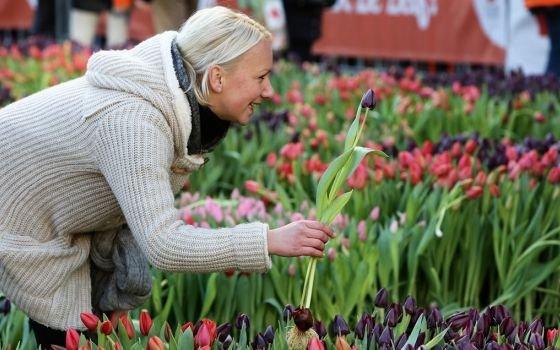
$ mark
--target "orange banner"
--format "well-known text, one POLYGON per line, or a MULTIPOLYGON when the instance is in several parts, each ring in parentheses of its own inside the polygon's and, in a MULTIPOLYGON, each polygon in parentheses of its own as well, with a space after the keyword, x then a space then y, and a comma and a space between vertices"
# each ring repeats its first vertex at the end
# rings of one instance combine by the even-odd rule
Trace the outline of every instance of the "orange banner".
POLYGON ((473 2, 468 0, 338 0, 336 4, 323 14, 322 37, 314 44, 314 52, 321 54, 373 58, 412 60, 458 63, 475 63, 503 65, 505 54, 504 50, 493 43, 481 27, 473 2))

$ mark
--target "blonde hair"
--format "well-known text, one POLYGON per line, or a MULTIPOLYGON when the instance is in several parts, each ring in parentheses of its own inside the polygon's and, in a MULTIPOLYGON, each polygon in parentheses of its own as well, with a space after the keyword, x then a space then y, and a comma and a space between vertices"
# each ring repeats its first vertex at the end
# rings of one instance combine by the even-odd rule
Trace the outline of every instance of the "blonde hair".
POLYGON ((218 6, 197 11, 189 18, 180 29, 176 40, 183 59, 190 82, 189 90, 193 89, 198 102, 202 104, 208 104, 209 88, 209 70, 214 65, 219 65, 227 69, 242 55, 264 39, 270 40, 273 36, 264 26, 244 14, 236 12, 224 7, 218 6))

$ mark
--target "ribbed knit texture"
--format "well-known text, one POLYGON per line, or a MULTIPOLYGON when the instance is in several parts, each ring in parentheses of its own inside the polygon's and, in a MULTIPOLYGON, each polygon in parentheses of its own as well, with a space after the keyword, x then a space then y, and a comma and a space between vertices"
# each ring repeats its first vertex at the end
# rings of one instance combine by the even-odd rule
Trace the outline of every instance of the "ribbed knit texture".
POLYGON ((86 76, 45 90, 16 102, 0 110, 0 290, 33 319, 54 329, 84 328, 79 319, 80 312, 91 310, 91 287, 88 257, 91 243, 91 233, 121 226, 125 219, 135 239, 152 265, 160 270, 198 272, 221 271, 233 268, 245 271, 265 272, 272 265, 267 250, 267 225, 260 223, 243 224, 232 228, 214 229, 195 228, 180 221, 174 203, 174 195, 180 188, 188 172, 198 169, 204 162, 202 155, 188 155, 187 142, 190 132, 190 110, 186 97, 179 87, 171 59, 170 46, 177 32, 167 32, 147 40, 131 50, 98 52, 90 59, 86 76))

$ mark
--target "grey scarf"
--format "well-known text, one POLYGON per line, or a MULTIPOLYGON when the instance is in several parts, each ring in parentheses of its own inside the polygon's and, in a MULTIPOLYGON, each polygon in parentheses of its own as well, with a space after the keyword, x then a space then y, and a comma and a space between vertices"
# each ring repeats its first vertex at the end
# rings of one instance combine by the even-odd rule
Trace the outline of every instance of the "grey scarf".
POLYGON ((147 259, 135 240, 129 228, 125 224, 123 228, 97 232, 93 235, 90 253, 91 265, 92 295, 92 304, 94 311, 108 313, 115 310, 131 310, 143 304, 149 297, 151 289, 151 275, 147 259))

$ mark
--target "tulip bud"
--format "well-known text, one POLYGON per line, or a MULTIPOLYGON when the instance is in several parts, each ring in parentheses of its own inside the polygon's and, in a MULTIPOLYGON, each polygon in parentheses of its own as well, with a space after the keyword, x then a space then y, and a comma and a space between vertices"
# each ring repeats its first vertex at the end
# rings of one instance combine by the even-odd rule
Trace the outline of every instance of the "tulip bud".
POLYGON ((396 326, 398 320, 398 316, 394 308, 391 308, 387 314, 386 313, 385 321, 385 325, 387 325, 389 327, 395 327, 395 324, 396 326))
POLYGON ((443 321, 443 318, 441 312, 438 307, 433 307, 430 311, 430 312, 427 319, 428 328, 433 329, 437 328, 435 327, 440 327, 443 321))
POLYGON ((508 336, 515 330, 515 324, 511 317, 506 317, 500 324, 499 328, 501 333, 507 337, 508 336))
POLYGON ((231 334, 232 326, 230 323, 224 323, 219 326, 218 326, 216 331, 218 340, 223 343, 227 336, 231 334))
POLYGON ((325 326, 323 322, 321 321, 316 321, 314 324, 313 328, 321 340, 327 335, 327 331, 325 326))
POLYGON ((531 345, 533 346, 535 350, 540 350, 544 349, 545 346, 544 341, 542 337, 539 333, 536 333, 532 332, 529 338, 529 345, 531 345))
POLYGON ((471 338, 472 343, 476 346, 477 349, 481 349, 484 345, 484 334, 481 332, 476 332, 471 338))
POLYGON ((266 329, 263 335, 264 340, 268 343, 266 344, 272 344, 274 340, 275 335, 275 331, 274 329, 270 324, 266 329))
POLYGON ((90 332, 96 332, 99 324, 100 320, 97 316, 92 313, 88 312, 83 312, 81 313, 80 314, 80 318, 82 322, 90 332))
POLYGON ((173 331, 169 323, 167 322, 165 322, 164 331, 164 335, 166 342, 170 342, 173 337, 173 331))
POLYGON ((152 319, 149 313, 146 309, 143 309, 140 314, 139 321, 139 325, 140 331, 143 336, 147 336, 148 335, 153 323, 152 319))
POLYGON ((121 316, 120 320, 122 324, 123 325, 129 339, 133 339, 135 335, 135 331, 131 321, 130 320, 127 315, 122 315, 124 316, 121 316))
POLYGON ((490 331, 491 318, 487 312, 484 313, 480 315, 479 316, 478 320, 476 323, 476 329, 478 332, 482 332, 485 336, 488 335, 489 329, 490 331))
POLYGON ((492 340, 492 341, 487 342, 484 348, 484 350, 501 350, 501 348, 499 344, 495 341, 492 340))
POLYGON ((107 320, 103 322, 102 323, 100 327, 101 332, 106 335, 110 335, 113 331, 113 327, 110 321, 111 320, 107 320))
POLYGON ((415 344, 414 345, 415 348, 417 348, 424 344, 426 336, 426 333, 424 332, 420 332, 417 339, 415 344))
POLYGON ((307 348, 307 350, 325 350, 325 347, 323 343, 320 339, 313 337, 309 342, 307 348))
POLYGON ((291 304, 287 304, 284 308, 283 313, 283 318, 285 322, 289 322, 287 321, 292 318, 292 313, 293 315, 294 308, 291 304))
POLYGON ((9 314, 11 310, 11 303, 9 299, 3 297, 3 298, 0 299, 0 314, 5 315, 9 314))
POLYGON ((393 339, 393 334, 391 328, 388 326, 386 326, 380 336, 378 341, 380 345, 386 344, 388 345, 392 343, 393 339))
POLYGON ((532 323, 530 324, 529 329, 530 331, 534 333, 543 334, 543 324, 541 319, 534 319, 532 323))
POLYGON ((181 331, 184 332, 185 332, 189 327, 194 334, 193 327, 194 329, 194 327, 192 323, 192 322, 189 321, 187 322, 182 325, 181 326, 181 331))
POLYGON ((335 349, 338 350, 351 350, 351 348, 347 341, 346 341, 345 337, 339 336, 337 337, 336 338, 335 345, 335 349))
POLYGON ((367 108, 371 110, 375 109, 376 104, 376 100, 374 91, 372 89, 368 89, 364 94, 361 101, 361 107, 363 108, 367 108))
POLYGON ((299 307, 294 310, 293 315, 294 322, 296 326, 301 332, 305 332, 312 327, 313 327, 313 318, 310 308, 305 308, 299 307))
POLYGON ((413 315, 416 308, 416 303, 415 299, 411 296, 409 295, 406 299, 404 305, 404 309, 407 314, 412 316, 413 315))
POLYGON ((228 334, 227 336, 222 343, 222 348, 223 350, 227 350, 230 346, 233 341, 232 336, 228 334))
POLYGON ((370 314, 366 312, 364 312, 361 317, 359 321, 357 323, 355 329, 355 334, 358 339, 363 339, 365 335, 369 333, 373 328, 374 321, 370 314))
POLYGON ((406 343, 408 339, 408 336, 406 332, 402 334, 401 334, 397 340, 395 349, 402 349, 406 343))
POLYGON ((341 315, 336 315, 333 321, 330 325, 329 333, 332 339, 336 337, 344 336, 350 333, 349 326, 341 315))
POLYGON ((79 334, 75 329, 71 328, 69 329, 68 329, 66 333, 65 344, 67 350, 78 350, 79 344, 80 335, 79 334))
POLYGON ((262 334, 261 333, 257 333, 254 340, 251 345, 253 350, 265 350, 267 347, 267 343, 262 334))
POLYGON ((147 346, 147 350, 165 350, 165 346, 162 341, 158 336, 151 336, 149 340, 147 346))
POLYGON ((546 333, 547 339, 549 346, 552 346, 554 343, 557 337, 558 337, 559 331, 558 329, 548 329, 546 333))
POLYGON ((386 308, 387 307, 389 303, 388 300, 389 296, 387 291, 385 288, 381 288, 378 292, 375 298, 374 302, 375 306, 382 308, 386 308))
POLYGON ((202 347, 207 345, 209 346, 211 345, 213 340, 210 334, 210 332, 206 324, 203 323, 199 328, 194 338, 195 342, 195 343, 198 347, 202 347))
POLYGON ((240 330, 243 326, 244 325, 245 326, 245 330, 248 331, 250 327, 250 321, 249 317, 245 314, 241 313, 236 319, 236 320, 235 324, 236 328, 240 330))
POLYGON ((468 314, 464 312, 460 312, 452 315, 448 318, 447 322, 453 331, 457 331, 461 330, 466 327, 467 324, 470 319, 468 314))

